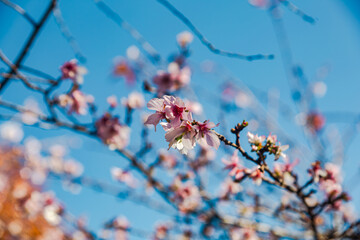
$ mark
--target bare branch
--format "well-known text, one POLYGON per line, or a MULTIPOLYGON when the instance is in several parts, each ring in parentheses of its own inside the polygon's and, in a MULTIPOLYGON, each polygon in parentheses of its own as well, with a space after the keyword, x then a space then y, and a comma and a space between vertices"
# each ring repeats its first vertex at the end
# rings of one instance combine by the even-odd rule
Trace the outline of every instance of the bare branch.
POLYGON ((196 35, 203 45, 204 45, 212 52, 219 55, 246 60, 251 61, 255 60, 268 59, 273 59, 274 57, 275 56, 271 54, 269 55, 258 54, 254 55, 246 55, 238 53, 226 51, 220 49, 215 47, 200 31, 190 20, 168 1, 166 0, 155 0, 157 1, 161 4, 179 19, 196 35))
POLYGON ((1 2, 14 10, 24 17, 27 21, 35 27, 36 27, 37 23, 36 22, 23 8, 16 4, 8 0, 0 0, 1 2))
POLYGON ((160 55, 148 41, 131 25, 127 22, 117 13, 101 0, 95 0, 95 2, 97 6, 106 16, 112 20, 131 35, 138 43, 141 47, 146 53, 152 62, 157 63, 162 60, 160 55))
POLYGON ((83 63, 86 62, 86 57, 83 55, 77 42, 73 35, 71 33, 62 16, 62 14, 60 8, 56 5, 53 10, 53 14, 55 18, 57 24, 62 34, 67 41, 74 52, 76 57, 79 61, 83 63))
MULTIPOLYGON (((49 16, 56 4, 56 0, 51 0, 51 1, 46 10, 42 16, 39 22, 37 23, 25 44, 19 53, 19 54, 16 59, 14 64, 17 69, 22 63, 29 51, 31 47, 39 33, 49 16)), ((3 91, 5 86, 6 86, 10 79, 8 78, 3 78, 3 79, 0 84, 0 93, 3 91)), ((9 70, 9 74, 14 74, 14 70, 12 68, 10 72, 9 70)))

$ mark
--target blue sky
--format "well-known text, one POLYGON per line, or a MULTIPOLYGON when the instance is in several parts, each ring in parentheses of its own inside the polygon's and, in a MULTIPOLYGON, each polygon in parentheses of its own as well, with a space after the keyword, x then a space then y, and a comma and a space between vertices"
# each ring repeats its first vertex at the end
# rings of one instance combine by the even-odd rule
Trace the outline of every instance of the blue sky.
MULTIPOLYGON (((360 7, 356 1, 324 0, 293 1, 303 10, 317 20, 315 24, 309 24, 283 7, 282 11, 285 27, 295 63, 303 67, 309 81, 314 81, 318 69, 323 66, 329 66, 330 72, 324 80, 327 86, 326 96, 317 100, 319 109, 324 112, 333 114, 327 119, 329 125, 334 124, 342 131, 359 110, 360 70, 360 43, 359 19, 360 7), (351 112, 350 116, 340 114, 344 112, 351 112)), ((224 67, 251 89, 266 94, 269 89, 278 89, 281 100, 294 108, 275 33, 268 12, 252 7, 244 0, 221 1, 209 0, 173 0, 173 4, 187 16, 214 45, 221 49, 248 54, 275 54, 275 59, 270 61, 264 60, 251 62, 214 55, 195 38, 191 46, 192 53, 191 62, 198 64, 206 60, 214 61, 224 67)), ((66 23, 78 42, 81 50, 87 60, 85 64, 89 71, 85 78, 84 91, 93 94, 99 105, 105 110, 107 96, 115 94, 119 97, 126 96, 132 88, 127 87, 120 81, 114 81, 110 76, 113 58, 125 54, 127 47, 136 43, 128 34, 98 10, 93 1, 61 1, 59 5, 66 23)), ((176 51, 176 34, 187 29, 185 25, 154 0, 116 0, 106 2, 145 37, 164 58, 176 51)), ((148 220, 156 214, 128 202, 119 202, 112 197, 101 194, 85 189, 78 195, 72 195, 62 190, 60 182, 54 181, 48 186, 55 189, 58 195, 75 215, 86 213, 90 216, 90 226, 96 228, 111 215, 126 215, 130 221, 142 225, 146 229, 150 229, 153 223, 148 220)), ((69 45, 61 34, 52 16, 37 40, 25 62, 25 64, 57 76, 62 63, 75 57, 69 45)), ((109 168, 115 165, 126 166, 124 160, 120 159, 96 141, 78 137, 84 143, 81 148, 73 149, 70 155, 85 165, 85 175, 110 180, 109 168)), ((1 4, 0 9, 0 48, 12 61, 31 30, 27 23, 13 11, 1 4)), ((350 189, 352 176, 359 170, 359 163, 357 159, 357 147, 360 142, 359 136, 355 138, 347 152, 344 170, 348 172, 344 179, 346 186, 350 189)), ((200 95, 203 90, 215 92, 221 79, 195 72, 191 82, 196 94, 200 95)), ((16 1, 38 20, 48 1, 24 1, 16 1)), ((12 84, 2 98, 20 103, 24 100, 23 90, 19 90, 20 85, 12 84)), ((67 131, 48 131, 26 128, 26 133, 41 138, 50 139, 60 135, 69 135, 67 131)), ((206 98, 200 96, 199 100, 204 105, 206 116, 216 121, 217 115, 206 98)), ((286 121, 280 119, 287 133, 296 137, 306 144, 300 130, 292 128, 286 121)), ((229 118, 230 125, 237 122, 243 117, 232 114, 229 118)), ((360 188, 356 188, 354 202, 359 201, 360 188)), ((131 144, 136 146, 138 138, 134 137, 131 144)), ((155 136, 163 139, 158 132, 155 136)), ((160 147, 166 145, 159 142, 160 147)))

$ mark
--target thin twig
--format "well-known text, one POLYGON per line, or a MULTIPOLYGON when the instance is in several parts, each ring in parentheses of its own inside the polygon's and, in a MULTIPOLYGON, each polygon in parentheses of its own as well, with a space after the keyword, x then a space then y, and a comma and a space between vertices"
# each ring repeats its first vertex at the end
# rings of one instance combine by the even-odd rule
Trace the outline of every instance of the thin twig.
POLYGON ((62 14, 60 9, 57 4, 54 8, 53 13, 54 16, 57 24, 62 34, 69 44, 75 54, 76 58, 82 63, 85 63, 86 61, 86 57, 83 55, 77 42, 73 35, 71 33, 62 16, 62 14))
MULTIPOLYGON (((19 53, 14 63, 15 67, 17 68, 21 65, 28 53, 31 47, 39 33, 49 16, 56 4, 56 0, 51 0, 50 4, 49 5, 42 16, 40 20, 35 26, 33 30, 25 44, 19 53)), ((8 83, 10 79, 8 78, 3 78, 3 79, 0 84, 0 94, 4 89, 4 88, 8 83)), ((9 70, 9 74, 13 74, 15 73, 13 69, 12 68, 10 72, 9 70)))
POLYGON ((97 6, 106 16, 112 20, 131 35, 138 43, 143 50, 145 51, 149 58, 152 62, 157 63, 161 61, 161 57, 160 55, 150 43, 143 37, 139 31, 138 31, 131 25, 127 22, 117 13, 107 5, 104 1, 100 0, 95 0, 95 2, 97 6))
POLYGON ((157 1, 161 4, 180 20, 196 35, 203 45, 204 45, 212 52, 219 55, 246 60, 251 61, 256 60, 269 59, 273 59, 274 57, 275 56, 271 54, 269 55, 258 54, 254 55, 246 55, 234 52, 225 51, 215 47, 200 31, 189 19, 168 1, 166 0, 155 0, 157 1))
POLYGON ((10 1, 6 0, 0 0, 1 2, 14 10, 24 17, 27 21, 35 27, 36 27, 37 23, 36 22, 23 8, 16 4, 10 1))

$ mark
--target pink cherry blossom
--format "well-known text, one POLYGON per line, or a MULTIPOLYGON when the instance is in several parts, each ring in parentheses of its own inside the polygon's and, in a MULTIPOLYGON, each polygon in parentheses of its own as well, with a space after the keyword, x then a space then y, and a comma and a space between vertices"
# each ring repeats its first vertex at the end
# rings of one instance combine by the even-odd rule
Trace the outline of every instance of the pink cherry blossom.
POLYGON ((173 185, 172 186, 175 190, 174 200, 178 203, 179 210, 184 213, 188 213, 193 211, 198 208, 201 202, 201 198, 199 190, 197 186, 195 185, 190 181, 183 182, 177 178, 176 178, 173 185))
POLYGON ((122 169, 117 167, 113 167, 112 169, 111 167, 111 174, 114 180, 116 180, 120 182, 122 182, 133 188, 135 188, 137 184, 137 181, 129 171, 126 171, 122 169))
POLYGON ((256 185, 260 185, 262 183, 262 179, 264 174, 258 167, 257 169, 253 170, 249 176, 254 182, 256 185))
POLYGON ((211 129, 214 128, 220 124, 215 124, 207 120, 203 123, 201 123, 197 122, 197 123, 194 127, 198 132, 196 136, 197 140, 200 144, 206 145, 206 144, 215 148, 217 150, 220 144, 220 141, 218 137, 211 129))
POLYGON ((97 135, 101 138, 104 143, 109 145, 111 149, 122 149, 128 145, 129 138, 130 132, 130 128, 125 125, 121 125, 118 118, 116 117, 112 117, 109 113, 105 113, 95 124, 95 125, 97 129, 97 135))
POLYGON ((112 95, 108 97, 107 100, 107 101, 111 108, 115 108, 116 107, 118 103, 117 102, 117 97, 114 95, 112 95))
POLYGON ((113 72, 114 76, 124 77, 127 84, 134 84, 135 80, 136 80, 136 76, 133 70, 127 61, 123 59, 119 58, 117 58, 116 60, 115 58, 115 63, 113 72))
POLYGON ((221 185, 220 190, 220 198, 223 199, 227 199, 232 195, 236 194, 242 191, 242 187, 239 183, 232 181, 234 180, 230 178, 226 178, 221 185))
POLYGON ((79 66, 76 59, 73 59, 69 61, 64 63, 60 68, 62 74, 61 78, 64 79, 69 79, 73 80, 74 83, 78 84, 82 84, 83 82, 83 74, 84 76, 87 72, 87 70, 85 67, 79 66))
POLYGON ((188 32, 189 31, 185 31, 180 33, 176 36, 177 40, 177 41, 180 47, 184 48, 188 46, 188 44, 189 44, 193 41, 193 37, 192 33, 188 32))
POLYGON ((177 164, 177 160, 175 156, 174 155, 167 152, 166 151, 165 149, 161 149, 159 153, 159 159, 162 165, 163 166, 168 169, 173 169, 177 164))
POLYGON ((249 0, 249 3, 254 6, 260 8, 264 8, 268 7, 269 3, 269 0, 249 0))
POLYGON ((263 142, 265 141, 265 136, 258 136, 258 134, 255 135, 250 132, 247 133, 248 141, 252 146, 252 151, 256 151, 260 150, 263 146, 263 142))
POLYGON ((184 102, 187 110, 197 115, 201 115, 203 113, 203 109, 201 104, 199 102, 191 101, 190 101, 186 99, 185 98, 184 102))
POLYGON ((189 121, 183 121, 179 127, 170 129, 165 135, 165 138, 168 143, 169 141, 169 148, 172 147, 179 150, 182 154, 187 154, 189 150, 193 149, 196 144, 195 138, 196 132, 195 128, 192 125, 189 121))
POLYGON ((191 120, 189 121, 193 120, 188 118, 192 117, 186 112, 185 111, 186 108, 184 103, 179 97, 167 96, 167 95, 163 97, 164 101, 165 109, 164 108, 166 119, 170 120, 171 126, 172 127, 176 127, 180 125, 182 119, 191 120))
POLYGON ((225 165, 225 169, 226 169, 230 170, 229 175, 235 177, 235 179, 241 179, 245 174, 245 169, 242 165, 239 157, 238 156, 238 150, 236 150, 230 158, 230 160, 227 160, 223 158, 222 161, 225 165))
POLYGON ((145 102, 144 98, 142 94, 138 92, 133 92, 129 94, 128 98, 123 98, 122 100, 122 104, 127 107, 131 109, 136 109, 144 107, 145 103, 145 102))
POLYGON ((88 103, 92 100, 88 98, 90 97, 84 94, 79 90, 75 90, 68 94, 63 94, 58 97, 59 105, 63 107, 68 107, 69 109, 69 113, 70 115, 73 111, 74 112, 78 114, 83 115, 87 114, 88 110, 88 103))
POLYGON ((299 163, 299 160, 297 159, 293 162, 289 162, 289 161, 286 157, 284 160, 284 163, 280 163, 278 162, 274 163, 274 172, 278 175, 282 177, 285 172, 292 172, 293 168, 299 163))
POLYGON ((191 71, 189 67, 185 66, 185 67, 180 68, 179 64, 175 62, 173 62, 169 64, 168 68, 168 72, 162 71, 163 70, 158 71, 156 76, 153 79, 154 84, 157 85, 157 90, 159 94, 163 94, 167 92, 172 92, 176 90, 189 84, 191 75, 191 71))
POLYGON ((319 161, 317 161, 311 164, 311 169, 308 169, 309 174, 311 175, 316 183, 320 181, 320 178, 322 178, 326 176, 327 174, 325 170, 323 169, 322 168, 319 161))
POLYGON ((147 119, 144 124, 149 125, 154 125, 156 132, 156 125, 159 124, 160 121, 166 118, 165 112, 165 108, 164 99, 157 98, 153 98, 155 99, 151 99, 147 104, 147 106, 150 110, 154 110, 157 111, 153 114, 149 115, 147 119))
POLYGON ((234 240, 257 240, 259 239, 254 230, 249 228, 239 228, 231 231, 231 239, 234 240))
POLYGON ((158 223, 155 228, 154 240, 158 240, 165 239, 168 237, 168 233, 171 227, 172 226, 168 223, 158 223))

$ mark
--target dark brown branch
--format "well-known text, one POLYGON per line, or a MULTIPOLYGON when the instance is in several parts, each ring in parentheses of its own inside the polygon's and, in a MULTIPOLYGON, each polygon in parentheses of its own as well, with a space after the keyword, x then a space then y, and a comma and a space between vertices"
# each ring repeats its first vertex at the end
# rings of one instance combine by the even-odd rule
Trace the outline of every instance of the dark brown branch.
MULTIPOLYGON (((28 53, 39 33, 49 16, 56 4, 56 0, 51 0, 50 4, 49 5, 39 21, 35 26, 33 30, 25 44, 19 53, 14 63, 16 69, 21 65, 28 53)), ((0 84, 0 93, 4 90, 5 86, 9 83, 10 78, 3 78, 0 84)), ((15 73, 13 69, 9 70, 9 74, 13 74, 15 73)))

